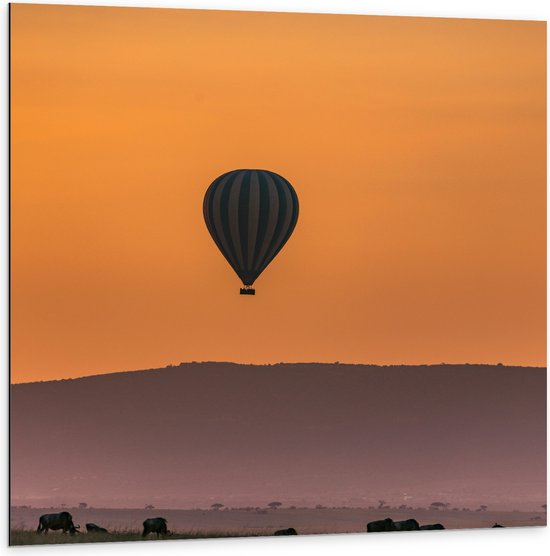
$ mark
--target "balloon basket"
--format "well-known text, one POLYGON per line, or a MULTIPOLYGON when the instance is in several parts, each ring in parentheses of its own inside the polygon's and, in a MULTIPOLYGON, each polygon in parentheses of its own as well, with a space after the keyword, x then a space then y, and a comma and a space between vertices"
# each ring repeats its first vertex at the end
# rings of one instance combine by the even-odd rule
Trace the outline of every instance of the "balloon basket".
POLYGON ((255 289, 251 288, 240 288, 240 295, 255 295, 255 289))

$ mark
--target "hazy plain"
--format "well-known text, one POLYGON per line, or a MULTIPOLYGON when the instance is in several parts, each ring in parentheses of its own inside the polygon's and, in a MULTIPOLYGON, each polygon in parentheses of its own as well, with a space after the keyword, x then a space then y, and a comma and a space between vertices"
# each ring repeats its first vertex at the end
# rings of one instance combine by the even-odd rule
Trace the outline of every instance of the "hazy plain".
POLYGON ((135 509, 67 508, 73 516, 75 524, 80 524, 82 533, 72 537, 58 532, 50 532, 47 536, 34 533, 40 515, 58 510, 43 508, 26 508, 16 507, 11 509, 11 544, 36 544, 58 542, 83 542, 139 540, 143 521, 148 517, 162 516, 168 520, 168 527, 173 534, 170 538, 195 538, 272 535, 278 529, 293 527, 301 534, 366 533, 366 522, 389 517, 395 520, 414 518, 421 524, 441 523, 448 529, 491 528, 495 522, 506 527, 546 526, 546 514, 542 512, 478 511, 462 511, 422 509, 406 510, 353 508, 328 508, 322 509, 304 508, 290 509, 286 508, 251 510, 240 509, 214 510, 135 509), (86 534, 84 525, 89 521, 107 528, 112 534, 108 536, 86 534))

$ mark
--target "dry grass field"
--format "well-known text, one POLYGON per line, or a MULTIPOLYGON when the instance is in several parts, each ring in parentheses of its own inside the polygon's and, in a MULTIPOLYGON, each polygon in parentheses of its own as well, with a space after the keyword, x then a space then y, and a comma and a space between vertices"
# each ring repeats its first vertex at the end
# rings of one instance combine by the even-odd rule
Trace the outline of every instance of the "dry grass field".
POLYGON ((31 530, 12 529, 10 533, 10 545, 24 545, 82 543, 107 542, 148 541, 161 540, 195 539, 216 538, 244 537, 270 535, 268 532, 255 534, 245 531, 240 533, 235 531, 231 533, 219 531, 190 532, 186 533, 172 533, 167 536, 161 536, 158 540, 156 535, 152 534, 144 539, 141 535, 141 531, 123 530, 115 530, 109 533, 87 533, 71 535, 65 534, 58 532, 51 532, 47 535, 39 534, 31 530))
MULTIPOLYGON (((54 511, 50 509, 16 507, 11 510, 11 545, 99 542, 119 542, 144 540, 141 536, 141 524, 146 517, 164 516, 168 521, 168 527, 172 533, 166 539, 187 539, 260 536, 271 535, 278 529, 293 527, 301 534, 357 533, 366 531, 366 522, 387 517, 397 520, 414 518, 421 524, 441 523, 448 529, 490 528, 496 522, 506 527, 546 526, 546 514, 542 512, 479 511, 393 510, 389 509, 373 510, 360 508, 290 509, 283 508, 274 510, 188 510, 94 509, 69 509, 73 516, 75 524, 80 524, 82 532, 72 536, 53 531, 47 535, 35 533, 39 516, 54 511), (85 525, 89 521, 107 528, 110 534, 86 533, 85 525)), ((152 534, 146 540, 156 540, 156 535, 152 534)))

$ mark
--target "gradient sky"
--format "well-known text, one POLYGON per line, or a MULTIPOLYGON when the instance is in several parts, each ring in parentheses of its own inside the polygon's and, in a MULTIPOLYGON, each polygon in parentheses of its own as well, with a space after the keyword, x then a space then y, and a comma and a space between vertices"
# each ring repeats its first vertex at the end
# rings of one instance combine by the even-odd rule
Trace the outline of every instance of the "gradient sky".
POLYGON ((229 360, 241 362, 334 361, 381 363, 477 362, 535 365, 546 364, 546 23, 538 22, 55 6, 11 5, 12 86, 12 382, 42 380, 151 367, 188 360, 229 360), (285 176, 294 186, 301 201, 298 226, 285 248, 256 282, 256 297, 238 296, 239 280, 217 249, 203 223, 202 200, 207 186, 221 173, 241 167, 269 169, 285 176))

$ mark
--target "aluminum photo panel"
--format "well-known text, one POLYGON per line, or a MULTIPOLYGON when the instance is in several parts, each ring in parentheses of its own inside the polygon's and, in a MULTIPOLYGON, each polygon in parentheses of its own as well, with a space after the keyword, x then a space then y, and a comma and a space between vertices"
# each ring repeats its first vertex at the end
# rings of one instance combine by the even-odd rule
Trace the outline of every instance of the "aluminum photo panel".
POLYGON ((10 431, 11 545, 230 537, 414 531, 546 525, 546 22, 26 4, 10 4, 11 168, 11 412, 10 431))

